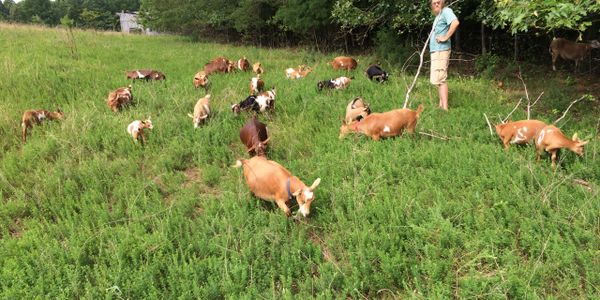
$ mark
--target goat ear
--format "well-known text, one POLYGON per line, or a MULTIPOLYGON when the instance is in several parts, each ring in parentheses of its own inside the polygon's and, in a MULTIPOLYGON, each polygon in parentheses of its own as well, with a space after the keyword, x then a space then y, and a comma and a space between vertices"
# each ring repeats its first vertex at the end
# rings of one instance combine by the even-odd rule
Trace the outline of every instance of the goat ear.
POLYGON ((577 133, 575 133, 572 138, 572 141, 578 141, 577 133))
POLYGON ((309 190, 313 191, 320 183, 321 182, 321 178, 317 178, 310 187, 309 190))

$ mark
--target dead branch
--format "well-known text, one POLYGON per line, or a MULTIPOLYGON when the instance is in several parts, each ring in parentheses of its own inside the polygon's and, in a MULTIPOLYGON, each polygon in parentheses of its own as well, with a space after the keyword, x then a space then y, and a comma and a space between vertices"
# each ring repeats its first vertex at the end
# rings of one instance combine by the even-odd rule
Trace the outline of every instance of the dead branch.
POLYGON ((507 116, 503 121, 502 119, 502 123, 505 123, 509 118, 516 110, 520 105, 523 99, 521 98, 515 107, 507 116))
POLYGON ((518 74, 516 75, 518 79, 522 82, 525 91, 525 95, 528 103, 527 106, 527 120, 531 119, 531 109, 540 99, 544 92, 541 92, 540 94, 534 102, 532 105, 531 102, 528 91, 527 87, 522 77, 520 65, 519 67, 518 74))
POLYGON ((570 108, 576 103, 586 98, 587 95, 583 95, 583 96, 576 100, 572 101, 568 107, 560 118, 553 122, 553 124, 556 124, 565 117, 570 108))
POLYGON ((419 134, 436 138, 447 141, 448 140, 452 139, 446 136, 442 136, 438 133, 432 130, 428 130, 432 133, 429 133, 420 131, 419 134))
POLYGON ((490 130, 490 134, 493 136, 493 130, 490 122, 486 114, 485 113, 483 114, 485 118, 487 123, 490 130))
POLYGON ((412 58, 415 54, 419 54, 418 50, 417 52, 416 50, 415 53, 414 51, 405 62, 402 67, 401 70, 401 72, 405 72, 405 69, 409 66, 411 65, 408 64, 412 58))

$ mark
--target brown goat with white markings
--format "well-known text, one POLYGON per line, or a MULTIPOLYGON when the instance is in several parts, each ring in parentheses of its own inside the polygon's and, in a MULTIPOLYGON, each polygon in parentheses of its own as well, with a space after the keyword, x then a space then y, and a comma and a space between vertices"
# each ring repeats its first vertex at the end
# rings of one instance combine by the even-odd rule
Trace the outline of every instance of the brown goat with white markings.
POLYGON ((519 121, 511 122, 495 125, 496 131, 502 142, 506 150, 508 149, 510 143, 515 144, 526 144, 530 142, 535 140, 539 133, 546 125, 544 122, 537 120, 523 120, 519 121))
POLYGON ((255 156, 250 159, 237 161, 235 167, 243 167, 243 171, 246 182, 253 195, 266 201, 275 202, 282 211, 290 217, 291 211, 288 205, 291 204, 291 200, 295 198, 299 206, 299 213, 305 217, 310 214, 310 206, 315 199, 314 190, 320 183, 321 179, 317 178, 310 187, 306 186, 300 179, 292 175, 290 171, 274 161, 268 160, 263 156, 255 156))
POLYGON ((256 75, 258 76, 252 78, 250 82, 249 88, 251 96, 252 95, 256 95, 264 91, 264 87, 265 83, 264 82, 260 77, 260 75, 256 75))
POLYGON ((130 84, 128 87, 119 88, 116 90, 110 93, 107 99, 107 104, 113 112, 116 112, 122 108, 123 106, 131 104, 133 102, 132 87, 130 84))
POLYGON ((378 140, 381 138, 400 136, 405 129, 410 133, 414 133, 415 128, 420 115, 424 108, 421 103, 416 111, 408 109, 399 109, 382 113, 372 113, 360 121, 356 121, 350 124, 343 124, 340 129, 340 139, 345 137, 349 133, 354 132, 361 133, 371 137, 374 140, 378 140))
POLYGON ((22 140, 25 144, 27 135, 28 129, 30 129, 35 125, 41 125, 46 120, 60 120, 64 119, 64 113, 58 108, 56 112, 52 112, 45 110, 27 110, 23 113, 21 125, 22 129, 22 140))
POLYGON ((357 65, 357 61, 351 57, 341 56, 333 59, 333 61, 327 64, 331 64, 334 70, 338 70, 340 69, 348 71, 355 69, 356 69, 357 65))

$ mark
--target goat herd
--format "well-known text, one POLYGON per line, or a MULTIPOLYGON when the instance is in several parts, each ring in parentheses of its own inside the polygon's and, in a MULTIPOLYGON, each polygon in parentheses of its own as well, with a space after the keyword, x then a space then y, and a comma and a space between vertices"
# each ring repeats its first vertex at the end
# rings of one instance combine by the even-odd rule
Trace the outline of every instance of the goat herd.
MULTIPOLYGON (((269 138, 266 125, 258 120, 254 114, 240 130, 240 138, 252 158, 237 161, 234 167, 242 167, 246 182, 253 194, 264 200, 274 202, 289 216, 291 200, 295 198, 299 206, 298 213, 306 217, 310 212, 310 207, 315 198, 314 191, 321 181, 318 177, 309 187, 278 163, 266 158, 266 149, 269 138)), ((402 135, 404 130, 413 133, 420 115, 424 109, 423 104, 419 105, 416 111, 408 109, 398 109, 382 113, 371 113, 369 105, 362 98, 358 97, 348 103, 344 120, 340 130, 340 139, 352 132, 361 133, 370 137, 374 140, 402 135)), ((522 144, 534 141, 537 149, 537 157, 539 161, 542 150, 548 151, 552 158, 552 166, 555 166, 557 151, 561 148, 566 148, 580 155, 586 142, 581 141, 575 136, 569 140, 557 127, 535 120, 526 120, 496 125, 496 131, 507 150, 509 143, 522 144)), ((207 91, 211 84, 209 77, 212 73, 227 73, 235 71, 253 71, 257 75, 250 80, 249 88, 250 96, 230 107, 236 116, 242 111, 253 111, 257 113, 273 110, 275 105, 276 89, 264 90, 265 83, 260 76, 264 71, 259 61, 251 66, 245 56, 235 63, 223 57, 217 57, 204 66, 204 70, 195 74, 193 82, 196 88, 201 87, 207 91)), ((22 139, 25 144, 28 130, 46 120, 64 119, 64 113, 59 109, 55 112, 44 110, 26 110, 22 117, 22 139)), ((124 107, 133 103, 132 85, 114 90, 108 95, 107 104, 113 112, 117 112, 124 107)), ((195 129, 203 124, 211 114, 210 105, 210 93, 197 101, 192 114, 188 114, 192 119, 195 129)), ((151 118, 144 120, 136 120, 127 125, 127 131, 135 141, 147 142, 146 131, 153 128, 151 118)), ((165 80, 166 76, 157 70, 135 70, 126 72, 127 78, 133 80, 165 80)), ((343 77, 317 82, 317 88, 320 92, 323 88, 340 89, 347 87, 354 78, 343 77)), ((358 62, 350 57, 336 57, 330 64, 334 70, 355 70, 358 62)), ((388 73, 374 64, 369 66, 365 72, 369 79, 382 83, 388 80, 388 73)), ((292 79, 300 79, 305 77, 312 71, 311 67, 301 65, 296 68, 285 69, 286 77, 292 79)))

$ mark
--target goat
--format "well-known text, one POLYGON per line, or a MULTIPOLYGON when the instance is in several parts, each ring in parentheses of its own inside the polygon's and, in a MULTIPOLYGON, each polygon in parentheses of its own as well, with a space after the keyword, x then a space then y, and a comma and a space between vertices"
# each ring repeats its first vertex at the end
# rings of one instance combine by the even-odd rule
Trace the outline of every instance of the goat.
POLYGON ((210 80, 209 82, 208 76, 204 71, 200 71, 195 74, 193 82, 195 87, 196 88, 200 87, 199 86, 205 89, 205 91, 209 88, 210 84, 210 80))
POLYGON ((145 129, 152 130, 153 126, 150 117, 148 117, 145 121, 136 120, 129 124, 127 128, 127 132, 132 136, 135 142, 136 142, 141 138, 143 146, 146 143, 147 139, 145 133, 145 129))
POLYGON ((288 205, 294 197, 299 205, 299 213, 306 217, 310 214, 310 207, 315 198, 314 191, 320 183, 321 179, 317 178, 309 188, 297 177, 292 175, 290 171, 274 161, 268 160, 263 156, 255 156, 250 159, 237 161, 235 167, 243 167, 243 171, 246 182, 249 187, 251 192, 257 197, 266 201, 275 202, 278 206, 287 216, 291 216, 291 211, 288 205))
POLYGON ((337 78, 323 81, 318 81, 317 86, 318 91, 322 91, 324 89, 322 88, 336 89, 340 89, 345 88, 350 84, 352 79, 354 79, 354 77, 349 78, 347 77, 342 76, 337 78))
POLYGON ((45 110, 27 110, 23 113, 21 125, 22 129, 22 139, 23 143, 26 143, 26 139, 27 135, 29 129, 33 128, 34 125, 41 125, 46 120, 60 120, 64 119, 64 113, 58 107, 56 112, 52 112, 45 110))
POLYGON ((375 79, 377 82, 382 83, 388 80, 389 76, 389 74, 383 70, 380 66, 379 66, 375 64, 369 66, 367 70, 364 72, 366 73, 369 80, 371 80, 375 79))
POLYGON ((256 75, 258 76, 252 78, 249 85, 250 93, 251 95, 255 95, 263 91, 264 89, 264 82, 260 77, 260 75, 256 75))
POLYGON ((304 65, 300 65, 299 67, 298 65, 298 69, 291 68, 287 68, 285 72, 286 72, 286 77, 292 79, 298 79, 306 77, 311 71, 312 73, 312 68, 304 65))
POLYGON ((357 66, 357 61, 354 59, 350 57, 341 56, 333 59, 333 61, 332 61, 327 64, 331 64, 334 70, 338 70, 341 69, 348 71, 355 69, 357 66))
POLYGON ((107 104, 113 112, 116 112, 122 108, 123 106, 131 104, 133 102, 132 87, 130 84, 128 87, 119 88, 116 90, 110 93, 107 99, 107 104))
POLYGON ((253 64, 253 72, 257 74, 257 75, 260 74, 264 73, 264 71, 260 62, 255 62, 257 63, 253 64))
POLYGON ((526 144, 535 140, 539 133, 546 125, 544 122, 537 120, 523 120, 519 121, 511 122, 495 125, 496 131, 502 142, 506 151, 509 149, 509 143, 516 144, 526 144))
POLYGON ((239 133, 240 139, 244 144, 247 148, 248 153, 252 155, 265 155, 266 147, 269 140, 267 128, 265 124, 257 120, 256 116, 253 116, 252 119, 248 120, 245 125, 241 128, 239 133))
POLYGON ((143 79, 147 81, 150 80, 166 80, 166 79, 165 75, 161 72, 156 70, 144 69, 142 70, 126 71, 126 75, 127 79, 130 79, 134 80, 139 79, 143 79))
POLYGON ((577 138, 577 134, 574 134, 571 140, 570 140, 563 134, 561 130, 553 125, 548 125, 541 130, 536 139, 536 148, 537 160, 539 161, 543 151, 549 152, 551 155, 552 167, 556 167, 556 160, 558 151, 562 148, 566 148, 580 156, 582 156, 584 152, 584 146, 590 141, 582 141, 577 138))
POLYGON ((345 124, 349 124, 355 121, 359 121, 370 114, 372 113, 370 109, 369 104, 365 103, 361 97, 357 97, 348 103, 346 110, 346 115, 344 120, 345 124))
POLYGON ((356 121, 350 124, 343 124, 340 128, 340 139, 344 138, 349 132, 357 132, 369 136, 376 141, 383 137, 392 137, 401 135, 405 128, 410 133, 414 133, 415 128, 421 112, 425 109, 421 103, 416 111, 408 109, 399 109, 382 113, 372 113, 360 121, 356 121))
POLYGON ((596 40, 591 41, 591 43, 578 43, 567 40, 563 38, 553 38, 549 50, 552 56, 552 66, 554 71, 556 71, 555 63, 559 55, 562 59, 569 60, 574 60, 576 70, 577 70, 579 62, 583 60, 584 57, 588 56, 591 52, 591 48, 600 48, 600 43, 596 40))
POLYGON ((248 71, 250 68, 250 64, 248 60, 247 60, 245 56, 242 58, 241 58, 238 60, 236 65, 239 70, 242 71, 248 71))
POLYGON ((200 99, 199 99, 195 105, 193 115, 192 114, 188 114, 189 117, 193 119, 194 128, 197 128, 209 117, 210 113, 209 103, 211 94, 207 94, 206 96, 200 99))

